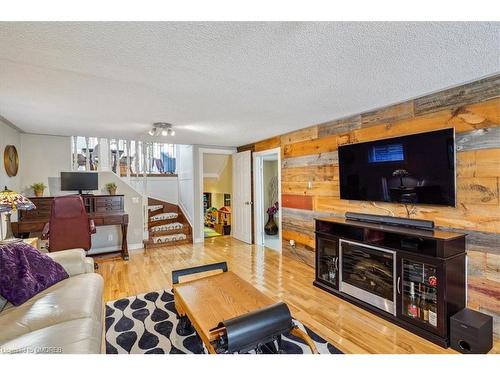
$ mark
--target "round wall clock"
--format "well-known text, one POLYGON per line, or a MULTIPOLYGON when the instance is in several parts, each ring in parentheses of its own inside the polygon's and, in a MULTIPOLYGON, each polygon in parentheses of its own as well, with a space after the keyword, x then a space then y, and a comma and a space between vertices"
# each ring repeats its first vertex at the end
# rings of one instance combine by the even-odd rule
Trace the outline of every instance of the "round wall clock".
POLYGON ((15 146, 13 145, 8 145, 5 147, 4 154, 4 167, 6 172, 9 177, 13 177, 17 175, 18 170, 19 166, 19 159, 17 151, 15 146))

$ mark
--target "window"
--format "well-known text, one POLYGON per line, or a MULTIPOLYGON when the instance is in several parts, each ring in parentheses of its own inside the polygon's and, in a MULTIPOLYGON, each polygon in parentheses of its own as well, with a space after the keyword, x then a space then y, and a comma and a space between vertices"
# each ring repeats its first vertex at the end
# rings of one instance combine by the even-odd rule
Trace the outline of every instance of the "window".
POLYGON ((171 175, 176 173, 176 146, 172 144, 138 141, 131 141, 113 138, 109 139, 92 137, 75 136, 71 138, 72 150, 72 162, 73 170, 110 170, 122 176, 127 176, 127 171, 131 175, 151 174, 156 175, 171 175))
POLYGON ((98 156, 99 152, 99 145, 98 138, 94 137, 86 137, 78 136, 76 137, 72 137, 72 154, 73 156, 72 161, 73 169, 76 170, 86 171, 87 170, 98 170, 99 160, 98 156))

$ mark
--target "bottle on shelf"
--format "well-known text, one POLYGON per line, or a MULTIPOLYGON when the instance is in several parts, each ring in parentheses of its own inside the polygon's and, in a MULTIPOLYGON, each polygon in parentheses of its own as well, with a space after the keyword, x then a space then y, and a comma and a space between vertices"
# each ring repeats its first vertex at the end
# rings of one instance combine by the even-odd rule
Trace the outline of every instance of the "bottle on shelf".
POLYGON ((421 308, 421 283, 418 283, 418 292, 416 295, 416 302, 417 311, 416 311, 418 319, 419 318, 421 318, 421 313, 422 315, 421 308))
POLYGON ((424 322, 428 322, 429 320, 429 305, 427 299, 427 297, 426 288, 424 284, 422 290, 422 295, 420 301, 420 317, 424 322))
POLYGON ((418 316, 417 311, 417 307, 415 293, 415 287, 414 282, 410 282, 410 291, 408 305, 407 309, 408 313, 408 316, 412 318, 417 318, 418 316))
POLYGON ((429 324, 435 327, 437 327, 437 312, 436 301, 434 301, 433 299, 429 301, 429 307, 428 320, 429 324))

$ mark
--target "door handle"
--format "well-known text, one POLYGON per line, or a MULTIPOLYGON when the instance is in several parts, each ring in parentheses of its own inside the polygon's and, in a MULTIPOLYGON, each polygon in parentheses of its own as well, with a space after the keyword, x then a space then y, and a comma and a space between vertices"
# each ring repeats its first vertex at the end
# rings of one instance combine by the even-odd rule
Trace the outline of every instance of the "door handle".
POLYGON ((335 266, 337 272, 339 270, 338 266, 339 262, 339 258, 338 255, 335 259, 335 266))
POLYGON ((251 205, 254 203, 250 201, 246 201, 245 204, 246 205, 251 205))
POLYGON ((401 294, 400 285, 401 278, 399 276, 397 279, 397 290, 398 294, 401 294))

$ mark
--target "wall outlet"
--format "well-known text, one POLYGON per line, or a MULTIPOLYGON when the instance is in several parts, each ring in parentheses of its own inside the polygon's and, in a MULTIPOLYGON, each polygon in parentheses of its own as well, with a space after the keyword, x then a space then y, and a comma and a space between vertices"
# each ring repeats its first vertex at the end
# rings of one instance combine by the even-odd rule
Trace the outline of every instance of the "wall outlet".
POLYGON ((291 239, 293 240, 289 240, 289 242, 291 247, 295 247, 295 240, 291 239))
POLYGON ((113 235, 112 234, 108 234, 108 239, 107 237, 108 241, 113 241, 113 235))

